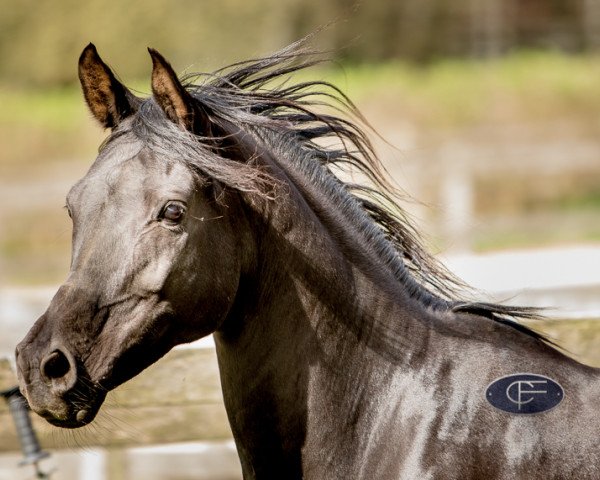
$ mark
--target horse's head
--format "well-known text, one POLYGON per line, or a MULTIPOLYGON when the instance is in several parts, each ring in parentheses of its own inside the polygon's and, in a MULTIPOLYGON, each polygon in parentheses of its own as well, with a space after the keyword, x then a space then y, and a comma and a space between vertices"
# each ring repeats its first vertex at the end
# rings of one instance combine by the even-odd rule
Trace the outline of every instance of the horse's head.
POLYGON ((73 221, 72 262, 67 280, 59 289, 48 308, 17 348, 17 360, 21 389, 33 410, 54 424, 65 427, 77 427, 90 422, 98 411, 107 391, 137 374, 179 343, 191 341, 214 331, 224 319, 234 300, 242 267, 241 250, 236 243, 231 209, 218 200, 217 184, 204 180, 172 151, 149 148, 129 127, 139 120, 140 108, 150 108, 183 134, 205 126, 206 112, 200 112, 167 63, 158 53, 151 51, 153 63, 152 82, 153 98, 143 102, 130 93, 114 76, 90 44, 80 56, 79 72, 85 98, 94 116, 114 132, 89 171, 71 190, 67 199, 67 209, 73 221))

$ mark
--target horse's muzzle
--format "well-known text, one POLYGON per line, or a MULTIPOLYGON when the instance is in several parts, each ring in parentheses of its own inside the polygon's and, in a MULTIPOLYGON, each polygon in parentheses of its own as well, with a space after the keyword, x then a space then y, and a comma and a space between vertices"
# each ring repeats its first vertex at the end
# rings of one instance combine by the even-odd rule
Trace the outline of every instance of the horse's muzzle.
POLYGON ((88 424, 93 420, 105 397, 101 390, 88 380, 81 373, 75 358, 68 348, 54 344, 48 352, 40 357, 36 355, 36 350, 30 342, 23 341, 16 349, 17 371, 21 392, 27 400, 32 410, 53 425, 65 428, 76 428, 88 424))

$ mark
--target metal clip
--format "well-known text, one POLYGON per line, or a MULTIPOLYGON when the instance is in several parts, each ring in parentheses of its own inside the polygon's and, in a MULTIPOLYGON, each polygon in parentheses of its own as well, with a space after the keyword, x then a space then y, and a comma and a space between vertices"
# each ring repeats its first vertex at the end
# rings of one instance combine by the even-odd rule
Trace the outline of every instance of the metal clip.
POLYGON ((34 465, 36 472, 36 478, 41 479, 49 479, 49 474, 41 471, 38 464, 42 459, 49 457, 49 453, 42 450, 33 427, 29 414, 29 407, 27 401, 21 394, 18 387, 14 387, 0 392, 7 402, 16 428, 24 458, 19 465, 34 465))

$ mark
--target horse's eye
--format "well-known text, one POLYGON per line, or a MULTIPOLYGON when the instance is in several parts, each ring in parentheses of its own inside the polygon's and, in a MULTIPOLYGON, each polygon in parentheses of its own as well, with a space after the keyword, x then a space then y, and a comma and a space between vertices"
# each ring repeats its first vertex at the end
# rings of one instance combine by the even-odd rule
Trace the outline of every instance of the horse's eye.
POLYGON ((169 202, 164 208, 161 215, 162 218, 170 222, 177 223, 181 221, 185 213, 185 206, 180 203, 174 202, 169 202))

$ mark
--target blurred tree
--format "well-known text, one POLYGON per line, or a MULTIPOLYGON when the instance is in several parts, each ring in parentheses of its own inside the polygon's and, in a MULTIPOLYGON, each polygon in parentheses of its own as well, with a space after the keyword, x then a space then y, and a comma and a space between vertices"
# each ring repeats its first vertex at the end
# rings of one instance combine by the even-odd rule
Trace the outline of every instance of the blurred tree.
POLYGON ((569 51, 596 50, 600 48, 600 0, 331 0, 327 2, 315 0, 223 0, 216 2, 205 0, 131 0, 125 4, 116 0, 0 0, 0 83, 63 84, 74 82, 76 58, 87 42, 93 41, 124 78, 142 78, 148 76, 149 62, 143 52, 148 45, 162 50, 179 71, 193 61, 201 62, 192 69, 206 70, 240 59, 257 56, 276 49, 324 25, 334 23, 318 36, 317 47, 337 51, 339 57, 357 62, 402 58, 422 62, 449 55, 494 56, 520 46, 531 48, 557 48, 569 51))
POLYGON ((589 49, 596 52, 600 51, 600 0, 583 0, 583 6, 581 15, 585 37, 586 45, 589 49))
POLYGON ((471 28, 471 52, 476 56, 497 56, 505 50, 508 42, 505 33, 506 15, 504 7, 509 3, 505 0, 489 0, 485 1, 477 0, 470 0, 471 28))

